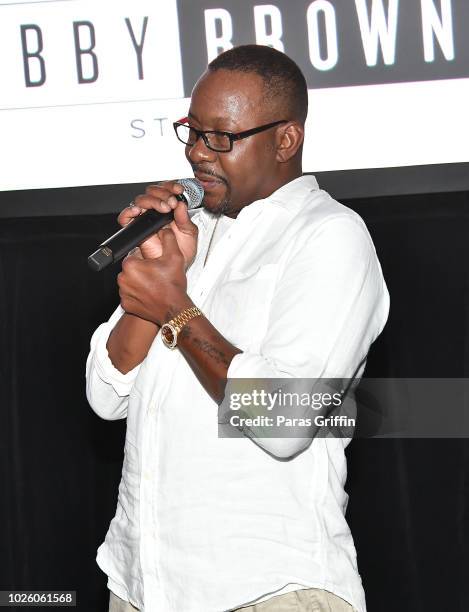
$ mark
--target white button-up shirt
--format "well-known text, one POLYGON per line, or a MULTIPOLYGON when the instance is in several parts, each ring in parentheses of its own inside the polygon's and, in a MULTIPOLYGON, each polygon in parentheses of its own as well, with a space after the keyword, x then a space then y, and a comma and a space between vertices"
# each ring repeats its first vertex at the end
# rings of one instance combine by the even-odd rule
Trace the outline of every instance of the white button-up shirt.
MULTIPOLYGON (((125 376, 113 367, 106 349, 107 338, 123 312, 120 307, 94 332, 87 364, 87 397, 94 411, 104 419, 127 419, 124 460, 115 516, 96 558, 108 578, 108 588, 144 612, 223 612, 295 589, 313 587, 329 590, 364 612, 366 608, 353 540, 344 516, 347 504, 345 447, 350 439, 315 438, 305 451, 285 462, 264 451, 251 438, 218 438, 217 404, 210 398, 178 349, 167 350, 158 333, 144 361, 125 376)), ((372 241, 361 218, 319 189, 314 176, 305 176, 292 181, 267 198, 246 206, 213 245, 205 267, 204 262, 216 218, 202 208, 192 218, 199 228, 197 257, 188 271, 188 295, 224 337, 243 351, 232 359, 227 378, 351 378, 362 373, 368 350, 387 320, 389 298, 372 241)), ((278 448, 278 456, 288 456, 289 449, 278 448)))

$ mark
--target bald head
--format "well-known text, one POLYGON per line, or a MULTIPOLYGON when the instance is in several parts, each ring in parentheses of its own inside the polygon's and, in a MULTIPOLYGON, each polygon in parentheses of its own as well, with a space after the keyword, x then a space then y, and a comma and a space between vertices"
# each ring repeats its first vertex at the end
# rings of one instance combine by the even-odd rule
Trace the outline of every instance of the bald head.
POLYGON ((308 109, 308 97, 306 81, 300 69, 294 61, 282 52, 267 46, 257 45, 242 45, 229 50, 221 54, 208 65, 208 71, 226 70, 257 74, 262 78, 264 86, 264 107, 270 108, 275 115, 286 119, 295 120, 304 125, 308 109))

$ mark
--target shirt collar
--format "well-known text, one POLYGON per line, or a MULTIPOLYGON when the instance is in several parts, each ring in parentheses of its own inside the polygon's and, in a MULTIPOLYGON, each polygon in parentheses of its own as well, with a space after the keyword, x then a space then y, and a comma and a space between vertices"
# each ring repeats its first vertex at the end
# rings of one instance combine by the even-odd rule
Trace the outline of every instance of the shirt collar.
POLYGON ((265 199, 258 200, 243 208, 238 215, 237 219, 243 218, 247 218, 251 219, 258 214, 264 209, 266 204, 269 206, 275 204, 288 211, 294 212, 301 206, 307 195, 312 191, 318 190, 319 188, 316 178, 312 175, 303 175, 285 184, 275 191, 265 199))
MULTIPOLYGON (((287 210, 295 211, 301 204, 308 193, 319 189, 316 178, 312 175, 303 175, 285 184, 264 199, 257 200, 246 206, 240 212, 235 221, 242 219, 244 223, 247 219, 251 220, 262 212, 267 202, 269 204, 274 203, 287 210)), ((214 222, 216 217, 202 206, 201 215, 204 226, 214 222)))

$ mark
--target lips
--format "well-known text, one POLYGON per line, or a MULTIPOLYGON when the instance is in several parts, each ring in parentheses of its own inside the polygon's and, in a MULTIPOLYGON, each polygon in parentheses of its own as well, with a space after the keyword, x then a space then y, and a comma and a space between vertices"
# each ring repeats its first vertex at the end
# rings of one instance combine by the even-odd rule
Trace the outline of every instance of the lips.
POLYGON ((207 191, 214 188, 222 183, 222 181, 211 175, 197 172, 195 172, 195 176, 199 183, 201 184, 205 191, 207 191))

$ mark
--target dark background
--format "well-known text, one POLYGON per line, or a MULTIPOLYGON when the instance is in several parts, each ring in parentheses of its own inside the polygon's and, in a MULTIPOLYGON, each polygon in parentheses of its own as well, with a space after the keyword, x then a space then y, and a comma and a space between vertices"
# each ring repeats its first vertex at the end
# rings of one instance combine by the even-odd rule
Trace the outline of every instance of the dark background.
MULTIPOLYGON (((0 219, 0 389, 3 420, 0 429, 0 463, 2 490, 0 509, 0 589, 76 589, 79 611, 107 612, 106 578, 95 563, 96 550, 102 541, 115 511, 125 435, 125 421, 107 422, 94 415, 85 398, 85 362, 93 329, 108 318, 118 299, 114 281, 119 267, 97 274, 88 270, 85 257, 116 228, 115 215, 72 215, 0 219)), ((356 439, 348 446, 349 472, 347 490, 350 495, 348 517, 357 548, 359 567, 365 586, 369 612, 462 612, 469 609, 468 562, 468 481, 469 443, 462 439, 356 439)), ((366 375, 380 377, 467 377, 469 366, 468 338, 469 192, 344 200, 365 219, 376 246, 391 296, 390 318, 383 333, 371 350, 366 375)), ((121 186, 0 193, 0 206, 47 209, 52 190, 57 201, 87 207, 97 200, 124 206, 139 189, 135 186, 121 186)), ((444 408, 451 419, 451 404, 444 408)))

